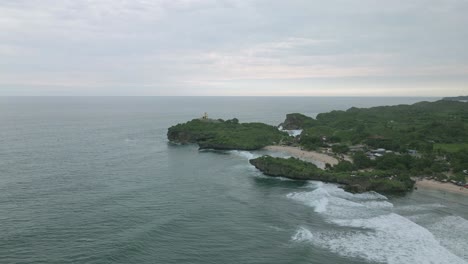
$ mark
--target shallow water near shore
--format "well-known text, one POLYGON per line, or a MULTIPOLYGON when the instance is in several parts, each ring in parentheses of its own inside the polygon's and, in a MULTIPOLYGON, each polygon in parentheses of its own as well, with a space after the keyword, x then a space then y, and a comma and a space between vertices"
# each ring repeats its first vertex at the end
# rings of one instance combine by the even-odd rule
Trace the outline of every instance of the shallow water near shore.
POLYGON ((0 263, 393 263, 468 263, 468 197, 449 193, 419 190, 404 196, 384 196, 376 193, 350 194, 334 185, 317 182, 302 182, 264 176, 248 163, 248 159, 264 152, 228 151, 200 151, 193 145, 183 146, 167 143, 166 133, 169 126, 201 116, 205 111, 213 118, 238 118, 242 122, 258 121, 276 125, 283 121, 287 113, 298 112, 312 116, 329 110, 418 102, 425 98, 380 98, 172 97, 130 97, 58 98, 0 98, 0 263))

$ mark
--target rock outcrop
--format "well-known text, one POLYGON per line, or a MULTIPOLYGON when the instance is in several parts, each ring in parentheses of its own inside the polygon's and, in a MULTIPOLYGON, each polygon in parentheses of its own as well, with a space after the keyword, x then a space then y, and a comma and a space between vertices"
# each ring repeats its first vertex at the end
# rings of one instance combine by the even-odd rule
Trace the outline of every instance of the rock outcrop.
POLYGON ((249 162, 266 175, 274 177, 283 177, 298 180, 313 180, 341 184, 346 191, 356 193, 360 193, 370 191, 374 191, 382 193, 401 193, 413 189, 414 182, 408 178, 403 181, 385 177, 376 177, 370 174, 354 175, 347 173, 321 170, 314 165, 314 164, 293 158, 286 159, 282 158, 276 158, 269 156, 263 156, 258 158, 249 160, 249 162))
POLYGON ((195 119, 186 123, 173 126, 168 129, 167 136, 170 142, 186 144, 187 143, 195 143, 199 145, 201 149, 234 150, 255 150, 260 149, 268 145, 276 144, 289 138, 288 134, 277 129, 276 127, 261 123, 240 123, 236 118, 226 121, 219 119, 215 120, 207 119, 195 119))
POLYGON ((284 122, 280 124, 281 127, 286 130, 297 130, 306 128, 314 126, 316 122, 316 120, 310 117, 297 113, 286 114, 286 118, 284 122))

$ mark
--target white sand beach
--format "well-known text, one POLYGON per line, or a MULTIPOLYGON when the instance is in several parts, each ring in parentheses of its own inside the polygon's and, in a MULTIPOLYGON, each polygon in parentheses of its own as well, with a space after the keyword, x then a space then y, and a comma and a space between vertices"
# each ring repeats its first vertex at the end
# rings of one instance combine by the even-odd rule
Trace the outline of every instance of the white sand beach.
POLYGON ((416 182, 416 187, 424 189, 425 188, 434 189, 448 192, 466 195, 468 195, 468 189, 461 186, 458 186, 451 183, 444 183, 432 180, 423 179, 416 182))
POLYGON ((268 146, 264 148, 265 150, 282 152, 287 153, 292 156, 303 160, 316 161, 318 161, 324 164, 328 163, 333 166, 334 165, 338 164, 338 160, 332 156, 314 151, 309 151, 303 150, 297 147, 287 146, 283 146, 271 145, 273 146, 268 146))

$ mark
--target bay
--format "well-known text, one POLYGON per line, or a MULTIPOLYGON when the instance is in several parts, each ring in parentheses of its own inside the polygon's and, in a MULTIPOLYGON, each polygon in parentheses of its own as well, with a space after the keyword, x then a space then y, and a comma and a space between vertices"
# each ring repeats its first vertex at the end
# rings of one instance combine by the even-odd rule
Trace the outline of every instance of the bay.
POLYGON ((402 197, 387 197, 374 193, 351 195, 333 185, 316 182, 299 182, 265 177, 248 164, 248 159, 264 152, 231 151, 227 152, 199 151, 196 146, 178 146, 167 142, 166 133, 169 126, 199 117, 207 112, 210 117, 227 119, 236 117, 242 122, 258 121, 276 125, 283 121, 287 113, 297 112, 312 116, 326 111, 383 105, 407 104, 425 100, 434 101, 438 98, 326 97, 0 97, 0 263, 467 263, 468 197, 429 190, 419 190, 402 197))

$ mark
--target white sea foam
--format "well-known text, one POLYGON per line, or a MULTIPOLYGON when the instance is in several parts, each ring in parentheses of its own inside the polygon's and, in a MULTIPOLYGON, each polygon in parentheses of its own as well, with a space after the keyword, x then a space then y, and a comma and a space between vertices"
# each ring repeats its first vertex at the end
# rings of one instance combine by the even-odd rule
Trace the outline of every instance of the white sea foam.
POLYGON ((376 208, 385 209, 390 209, 394 207, 392 203, 385 201, 367 201, 362 203, 365 207, 369 208, 373 208, 378 209, 376 208))
POLYGON ((434 214, 432 213, 423 213, 423 214, 405 215, 405 217, 412 221, 416 223, 419 223, 427 220, 428 219, 434 218, 434 214))
POLYGON ((468 261, 468 254, 467 250, 468 246, 467 238, 468 234, 468 220, 465 219, 459 216, 447 216, 439 219, 434 223, 427 227, 434 235, 440 242, 441 244, 459 256, 468 261))
POLYGON ((298 130, 286 130, 282 128, 284 127, 280 126, 279 125, 278 130, 286 132, 291 136, 295 137, 300 135, 301 134, 303 130, 302 129, 298 130))
POLYGON ((346 199, 359 200, 387 200, 389 199, 385 196, 380 194, 372 191, 368 192, 355 194, 347 192, 340 188, 335 184, 329 184, 318 181, 310 181, 309 183, 309 187, 313 189, 325 188, 326 189, 328 193, 330 193, 334 196, 335 196, 346 199))
POLYGON ((252 152, 247 151, 231 150, 232 151, 227 151, 230 153, 240 157, 245 158, 248 160, 256 158, 260 156, 260 155, 252 153, 252 152))
POLYGON ((343 231, 319 232, 315 233, 303 227, 299 228, 292 238, 294 241, 311 243, 313 245, 326 248, 338 254, 345 256, 365 259, 369 261, 393 264, 409 263, 424 264, 428 263, 439 264, 462 264, 466 262, 442 246, 428 230, 399 215, 391 213, 387 215, 366 219, 340 220, 334 222, 340 226, 363 229, 354 231, 343 231))
POLYGON ((433 203, 431 204, 426 204, 410 205, 400 206, 396 208, 398 211, 413 212, 417 212, 431 210, 442 208, 446 208, 446 206, 438 203, 433 203))
POLYGON ((309 186, 316 189, 310 191, 298 192, 294 192, 287 195, 288 198, 298 201, 314 208, 314 211, 320 213, 327 218, 341 218, 348 219, 361 216, 364 214, 371 216, 375 215, 376 212, 369 210, 365 210, 365 208, 376 209, 389 209, 394 206, 386 200, 386 197, 374 192, 359 194, 352 194, 345 191, 334 184, 327 184, 314 182, 309 186), (360 210, 356 210, 356 208, 363 208, 360 210))
MULTIPOLYGON (((340 227, 331 231, 314 231, 303 226, 298 229, 291 239, 296 242, 310 243, 316 246, 325 248, 333 252, 344 256, 364 259, 368 261, 393 264, 408 263, 424 264, 429 263, 435 264, 450 263, 458 264, 467 263, 462 258, 466 259, 462 251, 466 248, 466 239, 459 235, 460 239, 452 244, 448 241, 440 240, 427 229, 398 214, 393 212, 393 204, 388 201, 386 197, 376 193, 353 194, 345 192, 335 185, 314 182, 309 185, 314 190, 302 192, 289 193, 287 197, 312 207, 314 211, 323 216, 326 221, 340 227), (457 248, 456 243, 465 243, 464 246, 457 248)), ((457 231, 468 234, 468 221, 465 228, 465 218, 446 218, 444 224, 457 222, 463 228, 457 231)), ((450 227, 443 224, 438 225, 432 229, 444 231, 450 227)))
POLYGON ((259 178, 269 180, 287 181, 297 181, 295 180, 283 177, 274 177, 268 176, 264 174, 260 171, 258 170, 253 166, 249 166, 249 169, 251 169, 251 174, 249 175, 259 178))
POLYGON ((303 130, 285 130, 289 135, 295 137, 301 135, 301 134, 303 130))
POLYGON ((276 231, 283 231, 286 229, 276 226, 268 225, 267 227, 276 231))
POLYGON ((304 242, 313 241, 313 237, 314 237, 310 230, 304 227, 300 227, 292 238, 293 241, 300 242, 304 242))

